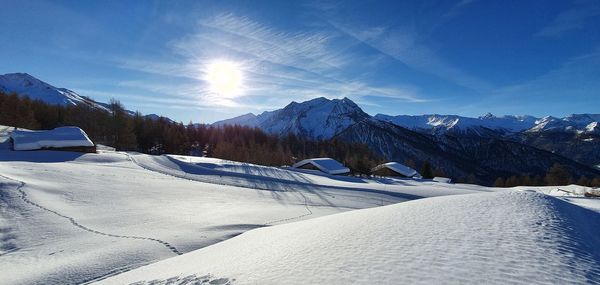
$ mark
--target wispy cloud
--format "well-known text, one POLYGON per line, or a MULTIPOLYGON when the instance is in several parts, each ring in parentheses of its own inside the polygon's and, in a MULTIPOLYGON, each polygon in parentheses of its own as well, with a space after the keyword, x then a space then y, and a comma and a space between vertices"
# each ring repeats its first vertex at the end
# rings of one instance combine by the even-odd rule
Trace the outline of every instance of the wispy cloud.
POLYGON ((420 42, 418 32, 411 29, 399 27, 391 28, 378 26, 364 29, 359 29, 346 26, 340 23, 331 22, 332 26, 361 42, 391 57, 416 70, 437 76, 464 87, 481 92, 486 92, 493 88, 492 84, 484 80, 471 75, 464 71, 448 63, 441 58, 431 49, 426 45, 420 42))
POLYGON ((448 21, 459 14, 466 7, 476 0, 462 0, 449 7, 449 9, 440 9, 436 11, 432 11, 433 15, 423 15, 422 19, 413 19, 404 25, 388 25, 384 24, 358 25, 357 23, 371 23, 375 21, 350 20, 339 15, 344 14, 344 5, 324 5, 315 3, 312 7, 325 14, 324 18, 333 29, 387 56, 398 61, 414 70, 438 77, 460 86, 480 92, 486 92, 494 88, 492 84, 459 68, 445 60, 433 49, 427 43, 428 34, 438 26, 448 21))
POLYGON ((573 7, 558 14, 558 16, 548 25, 539 31, 536 35, 546 37, 558 37, 566 32, 584 27, 586 20, 590 18, 600 16, 600 1, 594 0, 583 0, 581 1, 577 1, 573 7))
POLYGON ((167 92, 183 97, 196 98, 217 106, 244 107, 253 102, 261 101, 264 109, 271 109, 280 105, 273 106, 274 102, 285 104, 291 100, 301 100, 313 98, 317 96, 336 97, 347 97, 358 100, 364 97, 382 97, 411 102, 423 102, 427 100, 420 97, 418 89, 408 86, 378 86, 355 76, 347 76, 346 71, 353 68, 364 68, 366 56, 353 53, 347 44, 357 42, 333 30, 312 28, 302 31, 290 33, 263 24, 245 17, 238 17, 231 14, 222 14, 211 18, 199 20, 198 28, 194 33, 167 43, 175 59, 167 62, 143 59, 123 59, 118 63, 121 67, 165 76, 182 77, 190 82, 181 86, 172 86, 164 84, 146 84, 142 82, 123 82, 129 87, 141 88, 155 92, 167 92), (244 74, 244 92, 232 98, 224 98, 210 93, 203 79, 209 62, 220 59, 238 62, 244 74), (236 102, 246 97, 244 104, 236 104, 236 102), (271 97, 268 101, 262 100, 266 97, 271 97))

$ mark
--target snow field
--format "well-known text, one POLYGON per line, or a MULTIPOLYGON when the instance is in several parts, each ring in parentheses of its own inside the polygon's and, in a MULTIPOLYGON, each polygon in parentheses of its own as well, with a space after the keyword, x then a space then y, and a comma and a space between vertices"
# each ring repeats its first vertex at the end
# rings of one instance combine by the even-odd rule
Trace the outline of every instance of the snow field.
POLYGON ((230 280, 237 284, 475 284, 575 284, 600 282, 600 251, 597 246, 600 241, 600 214, 547 195, 528 192, 511 191, 507 192, 439 197, 419 200, 382 207, 355 211, 250 231, 232 239, 190 253, 153 264, 105 280, 99 284, 147 284, 152 281, 162 281, 209 274, 230 280))

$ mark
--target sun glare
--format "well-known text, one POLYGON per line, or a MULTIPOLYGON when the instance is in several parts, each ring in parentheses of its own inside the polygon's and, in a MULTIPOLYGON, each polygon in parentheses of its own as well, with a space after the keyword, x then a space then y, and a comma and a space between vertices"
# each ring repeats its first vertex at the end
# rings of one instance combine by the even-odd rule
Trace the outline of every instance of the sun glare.
POLYGON ((218 61, 209 65, 207 71, 206 79, 209 84, 211 89, 213 92, 223 96, 233 96, 238 95, 242 90, 242 82, 243 80, 241 71, 237 63, 226 61, 218 61))

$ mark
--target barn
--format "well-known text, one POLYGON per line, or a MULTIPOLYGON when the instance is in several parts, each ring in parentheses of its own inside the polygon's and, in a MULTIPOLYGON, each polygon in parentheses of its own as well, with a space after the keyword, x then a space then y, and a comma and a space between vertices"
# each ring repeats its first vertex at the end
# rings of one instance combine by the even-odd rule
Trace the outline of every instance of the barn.
POLYGON ((383 176, 396 176, 410 178, 421 178, 421 175, 417 171, 412 168, 397 162, 389 162, 387 163, 381 164, 373 168, 370 172, 374 175, 383 176))
POLYGON ((346 167, 341 163, 333 159, 329 158, 312 158, 310 159, 306 159, 296 163, 292 166, 293 168, 317 170, 325 173, 333 175, 348 174, 350 171, 350 169, 346 167))
POLYGON ((11 134, 12 149, 17 151, 38 150, 61 150, 66 151, 91 152, 96 152, 96 147, 83 130, 77 127, 61 127, 51 130, 47 130, 37 131, 21 129, 15 129, 11 134))

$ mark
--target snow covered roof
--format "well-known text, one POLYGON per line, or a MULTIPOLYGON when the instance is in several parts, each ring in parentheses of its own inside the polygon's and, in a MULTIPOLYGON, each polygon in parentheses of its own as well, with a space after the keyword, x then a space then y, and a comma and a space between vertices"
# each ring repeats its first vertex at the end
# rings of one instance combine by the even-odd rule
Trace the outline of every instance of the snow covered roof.
POLYGON ((47 148, 83 147, 93 147, 94 143, 90 140, 85 132, 81 129, 77 127, 60 127, 52 130, 37 131, 25 130, 14 130, 11 135, 14 150, 35 150, 47 148))
POLYGON ((381 164, 372 169, 372 173, 373 172, 377 171, 383 168, 386 168, 403 175, 407 177, 420 177, 420 174, 415 170, 405 165, 401 164, 397 162, 390 162, 382 164, 381 164))
POLYGON ((435 177, 431 180, 442 183, 450 183, 452 182, 451 178, 443 177, 435 177))
POLYGON ((322 171, 329 174, 342 174, 350 172, 350 169, 346 167, 339 162, 333 159, 329 158, 313 158, 311 159, 306 159, 296 163, 292 167, 296 168, 300 168, 308 164, 310 164, 322 171))

